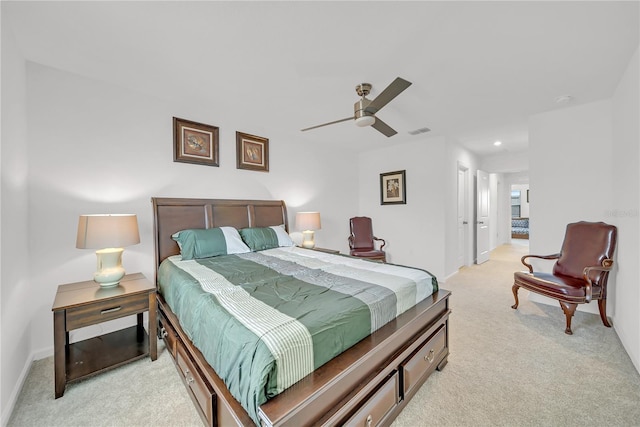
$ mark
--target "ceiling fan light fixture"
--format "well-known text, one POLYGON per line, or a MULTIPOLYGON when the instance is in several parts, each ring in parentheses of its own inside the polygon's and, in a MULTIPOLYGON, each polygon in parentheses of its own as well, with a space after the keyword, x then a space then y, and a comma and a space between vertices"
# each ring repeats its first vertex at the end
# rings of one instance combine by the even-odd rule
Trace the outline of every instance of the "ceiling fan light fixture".
POLYGON ((356 125, 360 127, 364 127, 373 125, 375 122, 375 117, 371 115, 366 115, 356 118, 355 121, 356 125))

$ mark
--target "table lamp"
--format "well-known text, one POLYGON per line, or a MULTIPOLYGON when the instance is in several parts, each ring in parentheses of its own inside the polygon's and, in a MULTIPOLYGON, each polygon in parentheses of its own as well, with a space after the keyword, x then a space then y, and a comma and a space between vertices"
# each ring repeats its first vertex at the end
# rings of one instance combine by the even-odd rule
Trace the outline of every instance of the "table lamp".
POLYGON ((125 275, 125 271, 121 264, 122 259, 123 247, 140 243, 137 219, 136 214, 97 214, 95 215, 80 215, 78 227, 76 247, 80 249, 90 248, 96 249, 97 263, 97 270, 94 275, 94 280, 103 287, 117 286, 125 275))
POLYGON ((321 223, 320 216, 319 212, 298 212, 296 215, 296 228, 302 231, 303 238, 302 247, 311 249, 315 247, 314 234, 314 230, 318 230, 321 229, 321 223))

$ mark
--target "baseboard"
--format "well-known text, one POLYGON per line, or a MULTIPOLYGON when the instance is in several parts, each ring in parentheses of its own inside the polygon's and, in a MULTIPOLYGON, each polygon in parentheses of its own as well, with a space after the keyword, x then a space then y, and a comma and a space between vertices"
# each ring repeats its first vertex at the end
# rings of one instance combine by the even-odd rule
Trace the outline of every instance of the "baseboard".
POLYGON ((446 284, 446 281, 457 274, 458 272, 459 271, 454 271, 443 279, 442 282, 446 284))
MULTIPOLYGON (((34 352, 32 352, 26 361, 16 384, 7 402, 7 404, 0 421, 0 425, 6 426, 8 423, 18 398, 21 392, 33 362, 47 357, 53 356, 54 352, 53 346, 34 352)), ((52 388, 52 393, 54 392, 52 388)))
POLYGON ((40 360, 54 355, 54 350, 53 346, 46 348, 33 352, 32 356, 34 361, 36 360, 40 360))
POLYGON ((34 354, 32 353, 25 363, 23 367, 22 371, 14 388, 7 402, 5 409, 2 414, 1 423, 2 426, 6 426, 8 423, 11 416, 19 395, 22 389, 27 376, 29 372, 31 366, 34 360, 34 354))

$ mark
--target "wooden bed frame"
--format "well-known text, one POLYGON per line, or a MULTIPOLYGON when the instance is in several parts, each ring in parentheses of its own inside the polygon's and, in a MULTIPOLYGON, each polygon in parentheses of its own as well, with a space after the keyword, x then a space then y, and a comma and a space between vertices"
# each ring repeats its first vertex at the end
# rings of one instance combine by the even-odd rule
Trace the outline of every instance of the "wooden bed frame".
MULTIPOLYGON (((442 369, 446 365, 449 352, 448 332, 449 292, 441 289, 432 295, 261 406, 258 412, 263 426, 335 425, 340 424, 369 426, 378 425, 390 425, 406 404, 433 371, 442 369)), ((179 248, 171 238, 172 234, 182 229, 233 226, 237 228, 267 226, 284 224, 288 230, 287 210, 284 201, 159 198, 152 198, 154 218, 154 232, 156 269, 166 257, 179 253, 179 248)), ((210 426, 255 425, 247 413, 231 395, 224 383, 211 367, 181 328, 178 319, 158 292, 158 336, 163 339, 205 424, 210 426)))

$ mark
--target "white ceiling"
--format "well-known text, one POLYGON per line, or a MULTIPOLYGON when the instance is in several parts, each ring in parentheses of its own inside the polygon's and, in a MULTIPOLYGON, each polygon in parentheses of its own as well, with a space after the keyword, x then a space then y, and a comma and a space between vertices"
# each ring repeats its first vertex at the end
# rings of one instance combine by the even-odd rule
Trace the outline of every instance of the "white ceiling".
POLYGON ((19 46, 28 60, 181 102, 223 102, 259 129, 288 129, 301 140, 363 149, 412 141, 424 137, 408 135, 409 131, 428 126, 432 134, 449 136, 479 155, 523 151, 528 148, 527 121, 530 115, 567 106, 553 101, 560 95, 571 94, 573 105, 610 97, 639 42, 639 3, 634 1, 438 2, 85 2, 2 2, 3 24, 9 22, 19 46), (353 87, 360 82, 373 83, 372 99, 398 75, 414 83, 377 114, 399 133, 390 139, 369 128, 358 128, 349 121, 303 133, 299 129, 350 116, 358 98, 353 87), (500 150, 492 146, 495 139, 504 142, 500 150))

